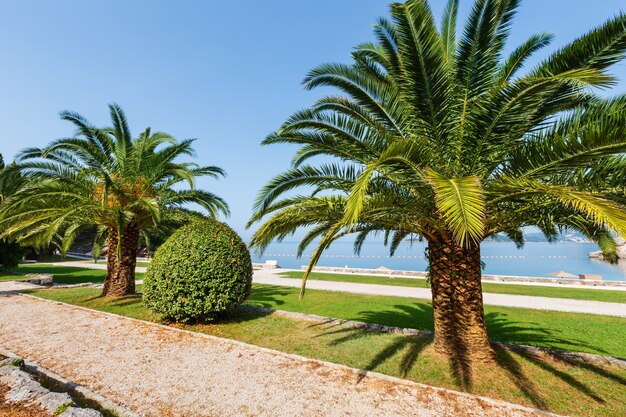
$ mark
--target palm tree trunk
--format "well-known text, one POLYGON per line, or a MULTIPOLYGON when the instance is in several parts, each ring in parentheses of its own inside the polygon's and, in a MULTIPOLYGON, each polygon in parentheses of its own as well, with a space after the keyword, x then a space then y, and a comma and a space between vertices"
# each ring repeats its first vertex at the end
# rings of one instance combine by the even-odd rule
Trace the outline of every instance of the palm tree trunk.
POLYGON ((461 364, 475 360, 488 361, 495 359, 494 352, 489 342, 485 325, 481 281, 481 268, 480 245, 466 247, 458 245, 451 236, 447 236, 429 240, 428 249, 435 329, 435 349, 451 358, 453 363, 461 364))
POLYGON ((137 254, 137 250, 139 239, 139 229, 132 225, 126 227, 122 234, 120 248, 121 257, 118 261, 118 243, 119 235, 116 229, 111 228, 108 235, 107 264, 107 273, 105 279, 102 296, 121 296, 135 294, 135 271, 137 254))

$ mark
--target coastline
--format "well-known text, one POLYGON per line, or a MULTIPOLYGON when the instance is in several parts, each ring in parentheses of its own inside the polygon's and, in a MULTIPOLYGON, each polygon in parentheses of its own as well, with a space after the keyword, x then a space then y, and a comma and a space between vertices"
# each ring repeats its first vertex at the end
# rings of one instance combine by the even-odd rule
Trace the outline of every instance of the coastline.
MULTIPOLYGON (((607 281, 626 281, 626 259, 620 260, 617 265, 589 257, 589 253, 597 249, 597 245, 588 243, 560 242, 556 244, 544 242, 530 242, 519 250, 514 244, 506 242, 487 242, 482 246, 481 256, 484 266, 483 273, 487 275, 502 276, 543 277, 550 278, 550 273, 562 270, 575 275, 584 274, 600 275, 607 281)), ((394 256, 390 256, 388 250, 382 243, 375 242, 365 243, 359 256, 353 252, 353 242, 335 242, 320 258, 318 265, 333 267, 356 267, 366 269, 373 269, 382 266, 395 270, 422 271, 427 270, 428 264, 424 254, 426 246, 422 241, 411 245, 403 243, 396 251, 394 256)), ((300 269, 301 265, 306 264, 311 254, 306 251, 299 260, 297 256, 297 244, 290 242, 272 243, 263 254, 252 253, 253 262, 261 263, 267 260, 276 260, 280 266, 287 268, 300 269)))
MULTIPOLYGON (((484 282, 508 284, 530 285, 543 286, 560 286, 577 287, 593 289, 614 289, 626 291, 626 281, 591 280, 560 278, 550 278, 526 276, 500 275, 485 274, 483 277, 484 282)), ((318 266, 313 269, 313 272, 336 274, 380 276, 390 278, 400 277, 405 278, 426 279, 427 275, 426 271, 395 270, 387 269, 355 268, 318 266)), ((302 265, 300 269, 287 268, 259 263, 253 263, 254 267, 260 269, 273 269, 279 271, 304 271, 307 267, 302 265)))

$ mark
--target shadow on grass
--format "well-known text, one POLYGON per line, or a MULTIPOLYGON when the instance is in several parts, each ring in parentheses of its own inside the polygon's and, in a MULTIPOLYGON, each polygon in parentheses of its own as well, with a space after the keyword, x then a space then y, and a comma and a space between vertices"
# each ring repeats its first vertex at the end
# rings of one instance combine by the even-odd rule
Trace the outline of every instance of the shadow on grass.
MULTIPOLYGON (((508 343, 547 347, 576 352, 583 349, 592 350, 602 354, 607 354, 607 351, 583 340, 561 337, 558 331, 544 328, 540 324, 531 322, 518 322, 511 320, 507 314, 495 312, 485 314, 485 320, 489 335, 492 340, 508 343)), ((402 304, 394 305, 392 309, 384 311, 361 311, 357 319, 370 323, 377 323, 401 327, 413 328, 430 331, 434 329, 433 311, 431 304, 421 303, 410 305, 402 304)))
POLYGON ((269 286, 261 286, 259 287, 255 287, 248 301, 253 305, 256 305, 261 307, 274 309, 278 306, 285 304, 285 301, 278 297, 285 297, 293 295, 293 290, 287 287, 269 286))
MULTIPOLYGON (((399 362, 399 371, 402 376, 406 377, 412 368, 420 353, 433 342, 433 338, 426 336, 406 336, 398 335, 395 339, 382 350, 376 354, 364 368, 359 377, 358 383, 366 376, 367 372, 375 369, 391 358, 403 351, 405 351, 399 362)), ((370 335, 373 331, 367 330, 342 327, 337 325, 335 329, 323 332, 315 337, 328 336, 340 336, 333 339, 328 346, 336 346, 350 341, 357 340, 370 335)))
MULTIPOLYGON (((116 299, 111 300, 111 305, 117 307, 121 307, 134 306, 142 302, 142 298, 140 294, 133 294, 135 295, 130 295, 122 297, 114 298, 116 299)), ((93 300, 103 298, 102 296, 92 298, 93 300)))
POLYGON ((284 301, 277 297, 291 294, 289 289, 273 288, 261 288, 254 290, 254 305, 249 305, 243 304, 237 307, 233 308, 218 315, 212 320, 199 321, 192 324, 221 324, 219 325, 241 323, 258 319, 272 314, 272 310, 275 306, 284 304, 284 301))
POLYGON ((99 270, 66 266, 27 264, 13 270, 13 272, 20 274, 32 274, 49 273, 53 274, 55 283, 68 284, 91 283, 103 283, 106 272, 105 270, 99 270))
MULTIPOLYGON (((502 341, 512 341, 529 345, 556 346, 569 351, 579 351, 583 348, 604 352, 601 348, 581 340, 561 337, 556 331, 540 327, 535 323, 514 322, 504 313, 489 313, 484 316, 491 337, 495 336, 502 341)), ((605 404, 605 399, 587 384, 577 378, 573 372, 568 372, 569 367, 578 367, 626 387, 626 378, 603 367, 588 363, 583 363, 571 357, 559 355, 555 352, 538 353, 529 349, 516 350, 516 354, 522 357, 524 361, 549 373, 600 405, 605 404)), ((419 356, 434 340, 428 336, 412 336, 398 335, 370 360, 359 377, 359 383, 368 372, 374 370, 397 355, 401 354, 398 363, 400 374, 405 377, 409 374, 419 356)), ((528 371, 510 349, 498 343, 493 344, 496 355, 495 365, 503 370, 509 379, 537 409, 549 410, 547 399, 542 396, 536 385, 544 383, 532 375, 528 375, 528 371)), ((388 311, 366 311, 360 313, 361 320, 373 323, 407 322, 409 318, 428 330, 433 329, 432 306, 423 304, 415 304, 415 306, 397 305, 388 311)), ((447 358, 455 381, 456 388, 471 393, 473 384, 472 366, 463 353, 447 358)), ((334 346, 365 337, 372 331, 340 327, 331 327, 323 334, 337 336, 329 345, 334 346)))

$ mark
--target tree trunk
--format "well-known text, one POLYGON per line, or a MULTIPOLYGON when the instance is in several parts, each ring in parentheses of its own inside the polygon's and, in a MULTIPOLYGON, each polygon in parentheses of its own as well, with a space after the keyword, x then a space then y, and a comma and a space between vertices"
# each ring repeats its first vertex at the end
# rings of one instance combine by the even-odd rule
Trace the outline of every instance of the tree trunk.
POLYGON ((123 231, 121 241, 121 259, 118 260, 118 231, 112 228, 109 230, 107 256, 107 273, 105 279, 102 296, 121 296, 135 294, 135 271, 137 254, 137 250, 139 239, 139 229, 132 225, 126 227, 123 231))
POLYGON ((480 246, 475 244, 469 247, 460 246, 449 235, 428 241, 428 250, 434 314, 435 332, 435 350, 451 358, 452 362, 460 365, 474 361, 490 361, 495 358, 493 350, 489 342, 485 325, 481 281, 481 269, 480 246))

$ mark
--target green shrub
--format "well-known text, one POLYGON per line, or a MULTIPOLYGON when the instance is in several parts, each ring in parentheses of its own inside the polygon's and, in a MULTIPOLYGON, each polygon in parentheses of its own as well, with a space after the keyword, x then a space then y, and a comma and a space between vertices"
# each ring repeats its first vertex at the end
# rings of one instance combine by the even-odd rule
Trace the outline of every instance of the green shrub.
POLYGON ((0 271, 16 267, 24 255, 24 249, 20 244, 2 239, 0 241, 0 271))
POLYGON ((253 271, 249 252, 244 242, 228 225, 214 220, 204 220, 191 223, 179 229, 158 248, 144 276, 143 301, 146 307, 161 314, 164 318, 182 322, 212 320, 220 313, 228 310, 242 303, 249 296, 253 271))

